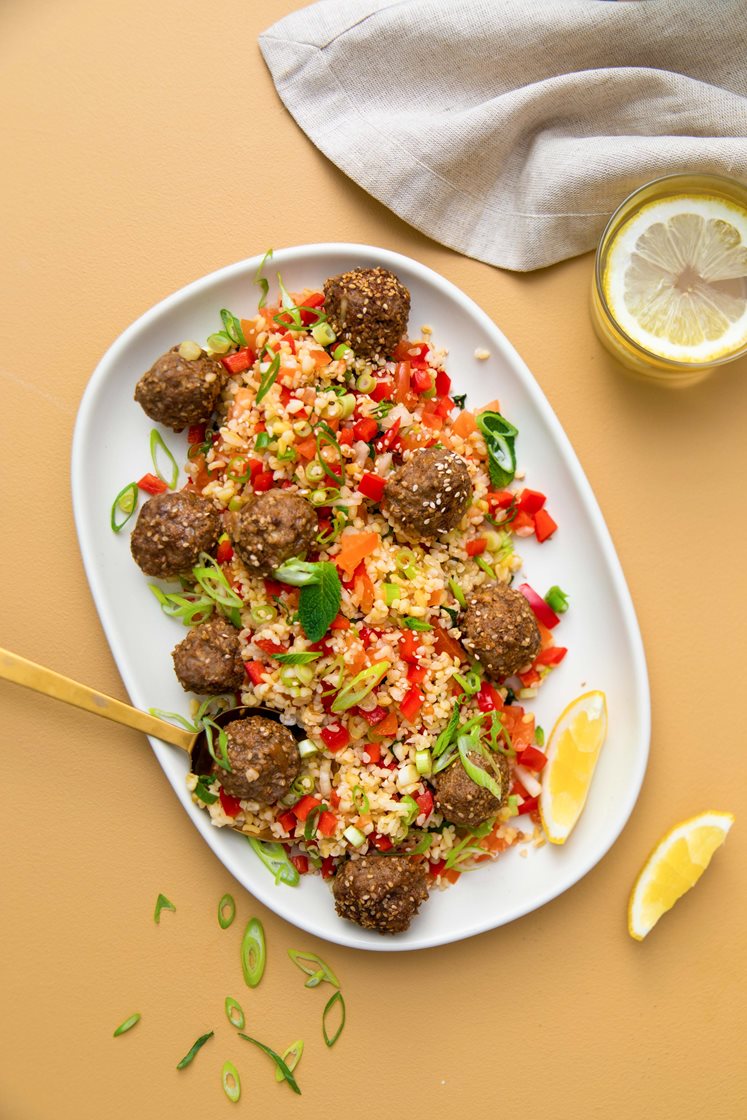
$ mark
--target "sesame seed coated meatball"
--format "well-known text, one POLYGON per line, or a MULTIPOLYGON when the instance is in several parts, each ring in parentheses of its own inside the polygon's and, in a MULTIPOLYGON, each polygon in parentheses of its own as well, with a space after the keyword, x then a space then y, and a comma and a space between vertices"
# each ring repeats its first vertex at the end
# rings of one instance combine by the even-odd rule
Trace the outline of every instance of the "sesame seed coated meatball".
POLYGON ((432 778, 437 807, 447 821, 457 825, 474 828, 495 816, 507 802, 510 785, 510 768, 507 758, 499 753, 486 757, 472 751, 468 755, 471 762, 491 775, 501 788, 501 798, 496 798, 491 791, 476 784, 466 771, 459 758, 450 766, 432 778))
POLYGON ((272 719, 260 716, 230 721, 224 728, 228 738, 227 748, 231 771, 227 772, 215 762, 212 771, 219 779, 224 790, 233 797, 248 799, 272 805, 286 795, 300 770, 300 758, 295 738, 287 727, 272 719))
POLYGON ((354 860, 348 860, 340 866, 332 883, 337 914, 365 928, 384 933, 403 932, 408 928, 420 905, 428 898, 427 875, 425 865, 405 856, 377 856, 367 855, 354 860))
POLYGON ((328 279, 324 283, 325 304, 324 308, 330 323, 339 340, 350 346, 358 358, 388 358, 406 332, 410 306, 410 293, 392 273, 381 267, 371 268, 358 268, 328 279))
POLYGON ((385 491, 383 508, 397 533, 412 539, 435 538, 457 525, 470 505, 473 492, 466 461, 452 451, 434 446, 416 451, 413 456, 390 474, 385 491))
POLYGON ((194 492, 184 491, 168 491, 153 496, 142 506, 130 541, 133 558, 144 573, 151 576, 167 578, 189 570, 197 563, 201 552, 209 552, 214 548, 221 530, 220 514, 210 500, 194 492))
POLYGON ((204 353, 190 361, 179 354, 178 348, 174 347, 159 358, 137 383, 134 396, 148 416, 178 432, 189 425, 208 422, 213 412, 226 377, 225 371, 220 362, 204 353))
POLYGON ((282 490, 270 490, 256 495, 243 506, 235 522, 233 534, 235 547, 246 567, 254 574, 270 577, 275 569, 291 558, 306 552, 313 544, 318 528, 317 516, 311 504, 297 494, 282 490))
POLYGON ((462 641, 465 646, 492 676, 501 679, 512 675, 531 662, 540 650, 541 638, 535 617, 525 597, 519 592, 500 584, 492 584, 482 588, 468 599, 467 608, 461 619, 462 641))
POLYGON ((241 643, 238 630, 222 616, 217 616, 191 630, 185 639, 174 648, 172 655, 176 676, 185 690, 200 693, 215 694, 234 691, 242 687, 245 677, 245 670, 241 655, 241 643))

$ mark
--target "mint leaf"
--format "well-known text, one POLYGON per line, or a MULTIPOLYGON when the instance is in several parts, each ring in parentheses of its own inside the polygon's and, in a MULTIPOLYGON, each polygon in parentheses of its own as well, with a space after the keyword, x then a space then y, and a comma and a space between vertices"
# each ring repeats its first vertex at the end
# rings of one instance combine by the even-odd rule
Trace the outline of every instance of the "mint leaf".
POLYGON ((299 618, 307 638, 312 642, 319 641, 326 633, 339 610, 341 599, 341 583, 335 566, 328 562, 319 562, 314 565, 316 570, 314 583, 308 583, 301 587, 299 601, 299 618))

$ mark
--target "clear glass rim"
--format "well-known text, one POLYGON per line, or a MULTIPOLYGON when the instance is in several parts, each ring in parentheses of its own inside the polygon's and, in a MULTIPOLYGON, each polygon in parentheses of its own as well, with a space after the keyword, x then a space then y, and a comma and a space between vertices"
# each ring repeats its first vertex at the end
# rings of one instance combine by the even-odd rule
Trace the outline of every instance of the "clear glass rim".
POLYGON ((666 358, 643 346, 630 336, 621 326, 611 312, 604 293, 602 281, 602 251, 608 236, 622 210, 642 192, 658 185, 677 180, 686 180, 691 181, 700 179, 727 184, 743 192, 747 192, 747 184, 728 176, 703 172, 678 172, 655 178, 637 187, 621 201, 606 224, 597 247, 595 262, 595 282, 596 292, 606 316, 615 329, 635 351, 644 356, 667 364, 673 372, 697 371, 707 369, 733 361, 747 354, 747 341, 741 349, 730 354, 703 362, 689 362, 666 358))

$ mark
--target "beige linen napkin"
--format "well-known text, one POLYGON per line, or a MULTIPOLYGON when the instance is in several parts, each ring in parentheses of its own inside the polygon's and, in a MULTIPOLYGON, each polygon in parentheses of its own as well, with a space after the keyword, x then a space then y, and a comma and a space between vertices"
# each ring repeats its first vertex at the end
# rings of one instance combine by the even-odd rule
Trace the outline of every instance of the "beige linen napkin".
POLYGON ((363 188, 428 236, 479 260, 518 271, 539 268, 594 247, 610 213, 635 186, 666 173, 698 170, 747 177, 747 0, 636 0, 626 3, 577 0, 325 0, 282 19, 260 37, 260 47, 283 102, 317 147, 363 188))

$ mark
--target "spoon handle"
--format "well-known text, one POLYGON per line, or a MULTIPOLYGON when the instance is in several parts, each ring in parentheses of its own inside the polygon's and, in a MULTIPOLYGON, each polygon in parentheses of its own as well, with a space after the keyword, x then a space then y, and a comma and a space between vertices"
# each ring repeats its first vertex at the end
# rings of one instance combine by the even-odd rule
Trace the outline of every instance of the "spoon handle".
POLYGON ((0 647, 0 678, 26 687, 94 714, 154 736, 189 753, 196 737, 189 732, 77 682, 0 647))

